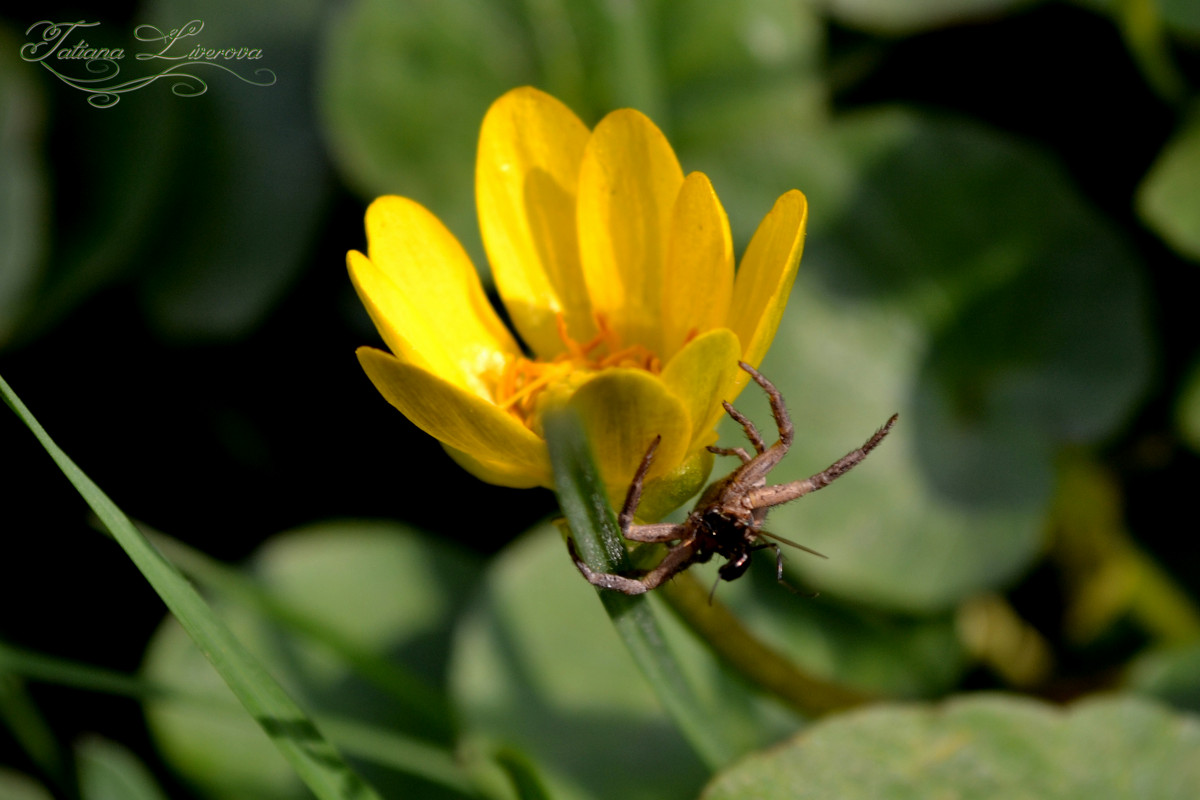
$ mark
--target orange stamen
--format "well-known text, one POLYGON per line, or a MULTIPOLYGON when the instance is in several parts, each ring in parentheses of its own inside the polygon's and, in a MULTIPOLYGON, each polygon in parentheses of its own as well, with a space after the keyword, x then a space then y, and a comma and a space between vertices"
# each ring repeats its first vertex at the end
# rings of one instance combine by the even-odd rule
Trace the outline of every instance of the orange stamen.
MULTIPOLYGON (((540 392, 565 375, 575 371, 597 372, 608 368, 621 367, 640 369, 656 374, 661 373, 662 365, 659 357, 643 345, 621 346, 619 335, 609 327, 606 317, 599 313, 595 314, 597 333, 585 343, 577 342, 569 335, 565 319, 561 311, 556 317, 556 329, 566 350, 549 361, 538 361, 519 356, 507 363, 498 379, 495 394, 497 404, 528 426, 536 405, 536 399, 540 392)), ((694 337, 695 332, 690 332, 689 338, 694 337)))

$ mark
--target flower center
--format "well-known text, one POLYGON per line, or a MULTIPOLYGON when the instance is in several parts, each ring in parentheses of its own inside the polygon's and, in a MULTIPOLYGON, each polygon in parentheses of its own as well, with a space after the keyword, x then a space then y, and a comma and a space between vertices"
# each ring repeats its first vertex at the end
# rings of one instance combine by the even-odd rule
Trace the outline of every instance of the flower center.
POLYGON ((557 318, 558 335, 567 349, 549 361, 540 361, 521 356, 507 363, 496 386, 495 402, 533 431, 539 396, 548 388, 565 383, 575 384, 575 389, 596 373, 605 369, 619 367, 640 369, 656 375, 661 373, 662 365, 660 358, 648 348, 639 344, 623 346, 617 333, 609 328, 603 314, 595 314, 598 333, 584 344, 573 340, 568 334, 564 318, 560 312, 557 318))

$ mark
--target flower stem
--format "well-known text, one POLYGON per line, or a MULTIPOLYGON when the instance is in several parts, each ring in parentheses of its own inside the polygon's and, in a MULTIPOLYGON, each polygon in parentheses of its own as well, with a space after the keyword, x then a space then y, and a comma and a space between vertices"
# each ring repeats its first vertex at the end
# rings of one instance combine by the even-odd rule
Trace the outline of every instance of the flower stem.
MULTIPOLYGON (((630 596, 616 591, 597 589, 599 597, 623 642, 680 731, 707 765, 715 769, 728 763, 738 754, 736 746, 724 735, 720 717, 687 679, 684 670, 664 638, 657 611, 644 595, 630 596)), ((630 565, 615 517, 593 461, 587 440, 576 415, 568 408, 546 413, 543 419, 560 506, 566 518, 579 553, 586 563, 596 572, 615 573, 627 571, 630 565)))
POLYGON ((674 610, 715 653, 754 684, 778 697, 806 716, 813 717, 859 705, 872 699, 870 695, 807 674, 793 662, 770 647, 745 628, 727 607, 716 601, 710 602, 707 590, 693 577, 685 572, 663 586, 663 594, 674 610))

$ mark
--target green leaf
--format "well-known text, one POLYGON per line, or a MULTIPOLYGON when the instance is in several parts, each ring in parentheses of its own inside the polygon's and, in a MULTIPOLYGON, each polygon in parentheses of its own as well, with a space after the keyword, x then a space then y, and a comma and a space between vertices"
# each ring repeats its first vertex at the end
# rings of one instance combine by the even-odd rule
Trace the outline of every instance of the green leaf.
MULTIPOLYGON (((786 569, 802 577, 804 586, 858 603, 924 613, 941 611, 984 587, 999 585, 1010 579, 1035 556, 1040 545, 1042 505, 1025 501, 1000 509, 973 509, 946 499, 928 480, 917 448, 919 435, 907 402, 930 335, 909 316, 889 307, 846 302, 825 294, 809 272, 800 276, 775 341, 760 369, 779 388, 797 425, 795 445, 769 478, 773 484, 809 477, 859 445, 896 410, 901 416, 888 438, 856 469, 818 493, 770 511, 766 528, 829 556, 823 561, 798 555, 786 558, 786 569)), ((773 441, 774 428, 764 395, 752 385, 736 401, 737 408, 757 420, 766 440, 773 441)), ((720 427, 722 446, 743 445, 746 436, 737 424, 726 420, 720 427)), ((727 467, 718 463, 715 475, 727 467)))
MULTIPOLYGON (((1148 386, 1151 346, 1146 290, 1129 247, 1081 199, 1049 156, 972 123, 885 109, 853 115, 813 140, 811 152, 791 165, 793 180, 808 192, 814 211, 805 255, 789 308, 761 371, 780 388, 797 423, 797 441, 770 481, 804 479, 862 443, 892 412, 901 412, 895 430, 867 462, 825 491, 772 512, 768 528, 828 554, 829 561, 790 558, 788 562, 815 589, 852 600, 923 614, 942 611, 975 592, 1003 587, 1036 557, 1060 447, 1100 441, 1119 430, 1148 386)), ((774 431, 764 397, 752 387, 736 401, 769 435, 774 431)), ((725 421, 721 430, 725 446, 745 441, 739 426, 725 421)))
MULTIPOLYGON (((442 689, 453 623, 476 577, 476 564, 455 548, 396 523, 336 520, 273 536, 251 559, 248 572, 240 581, 187 554, 180 562, 218 596, 214 603, 239 637, 322 722, 333 714, 342 722, 321 724, 344 752, 362 761, 359 768, 374 786, 389 796, 451 797, 469 791, 464 775, 444 750, 453 740, 452 720, 442 689)), ((287 798, 303 795, 289 769, 247 719, 228 714, 229 700, 220 681, 180 629, 169 620, 155 634, 145 654, 144 675, 155 683, 210 695, 214 701, 201 705, 184 696, 147 702, 147 716, 156 741, 174 767, 213 797, 287 798)))
MULTIPOLYGON (((856 605, 828 594, 807 594, 804 587, 794 594, 777 583, 774 559, 767 553, 757 557, 746 575, 734 582, 717 584, 717 564, 698 565, 690 571, 705 587, 716 585, 716 600, 728 607, 756 638, 790 660, 798 669, 837 685, 887 697, 930 697, 946 693, 956 686, 969 665, 950 614, 922 617, 884 613, 856 605)), ((810 556, 784 548, 787 561, 808 560, 810 556)))
POLYGON ((157 552, 113 502, 60 449, 1 377, 0 395, 36 437, 196 643, 253 719, 259 724, 303 781, 320 799, 374 798, 379 796, 348 767, 315 725, 229 630, 178 571, 157 552))
POLYGON ((478 240, 474 201, 474 159, 479 128, 489 104, 509 88, 532 80, 529 43, 520 24, 505 5, 476 0, 420 0, 395 4, 388 0, 358 0, 349 4, 329 27, 322 49, 318 95, 321 117, 334 160, 346 181, 364 197, 398 193, 417 200, 434 212, 463 243, 478 267, 486 266, 478 240))
POLYGON ((18 59, 20 43, 0 26, 0 348, 12 337, 23 318, 29 311, 44 270, 48 220, 48 188, 40 145, 45 103, 32 74, 32 67, 18 59))
POLYGON ((1136 198, 1138 211, 1143 220, 1177 252, 1190 259, 1200 262, 1200 111, 1196 111, 1163 148, 1138 188, 1136 198))
POLYGON ((959 698, 939 706, 878 706, 833 717, 814 726, 785 746, 749 757, 716 778, 703 793, 704 800, 747 797, 824 799, 961 797, 976 800, 1027 798, 1181 799, 1200 795, 1200 721, 1138 698, 1116 697, 1089 700, 1064 710, 1028 699, 998 695, 959 698))
MULTIPOLYGON (((167 202, 173 215, 153 249, 153 266, 141 288, 143 305, 150 320, 161 333, 175 339, 226 340, 241 337, 259 324, 303 270, 329 197, 330 183, 312 109, 311 53, 323 19, 316 0, 280 0, 253 4, 253 15, 245 3, 225 1, 206 5, 200 41, 213 45, 261 48, 262 60, 232 62, 241 77, 258 81, 270 79, 254 71, 269 68, 278 79, 269 86, 250 85, 224 73, 208 78, 211 88, 201 97, 168 100, 182 116, 188 136, 173 152, 173 179, 167 202)), ((177 0, 158 0, 144 9, 142 18, 167 30, 192 17, 193 9, 177 0)))
POLYGON ((1033 0, 909 0, 899 3, 888 0, 830 0, 827 4, 831 15, 844 25, 879 34, 897 36, 979 19, 993 18, 1005 11, 1032 4, 1033 0))
POLYGON ((65 781, 67 774, 66 764, 67 760, 49 723, 42 715, 22 680, 18 676, 20 672, 12 668, 7 657, 10 648, 0 639, 0 721, 13 739, 43 774, 65 781))
MULTIPOLYGON (((703 697, 664 633, 664 620, 646 595, 631 596, 615 591, 595 589, 624 644, 667 711, 699 755, 712 767, 725 763, 738 751, 734 740, 723 731, 722 723, 729 718, 703 697)), ((544 426, 560 504, 581 557, 595 572, 628 573, 632 565, 625 553, 625 544, 594 462, 582 423, 570 408, 544 415, 544 426)))
MULTIPOLYGON (((768 131, 788 130, 786 149, 794 148, 794 128, 825 117, 826 95, 821 70, 823 26, 816 10, 789 0, 667 0, 642 4, 532 0, 503 4, 466 0, 391 3, 386 0, 355 0, 330 27, 322 54, 321 113, 339 172, 364 197, 401 192, 431 209, 463 242, 478 267, 486 271, 475 219, 473 170, 479 126, 490 103, 512 87, 532 83, 558 96, 589 125, 612 109, 630 105, 649 115, 671 138, 689 169, 726 169, 717 190, 754 199, 752 206, 726 202, 736 232, 748 235, 765 200, 749 191, 740 160, 729 153, 757 154, 768 131)), ((761 158, 764 176, 777 178, 767 158, 761 158)))
MULTIPOLYGON (((709 772, 676 726, 597 599, 595 591, 572 564, 559 531, 547 523, 509 545, 490 564, 479 593, 459 627, 451 664, 451 686, 466 742, 489 752, 504 744, 518 749, 539 765, 550 795, 563 800, 612 797, 663 800, 694 797, 709 772)), ((797 729, 801 722, 776 703, 748 690, 745 684, 721 668, 704 645, 693 638, 653 594, 648 599, 666 644, 695 694, 696 716, 707 716, 712 735, 723 737, 738 755, 761 748, 797 729)))
POLYGON ((1128 688, 1152 696, 1179 709, 1200 714, 1200 642, 1185 645, 1153 650, 1138 657, 1131 666, 1128 675, 1128 688))
MULTIPOLYGON (((32 680, 92 691, 105 692, 160 704, 172 710, 187 709, 196 710, 194 733, 199 736, 224 724, 220 730, 251 749, 252 754, 267 760, 256 768, 248 768, 235 757, 211 767, 216 771, 250 772, 250 786, 238 785, 236 797, 246 796, 242 792, 260 786, 264 792, 254 797, 286 796, 309 797, 288 767, 250 720, 246 719, 234 695, 228 691, 177 624, 169 626, 177 646, 168 652, 173 655, 183 654, 185 665, 197 667, 197 679, 187 684, 169 685, 93 666, 17 649, 0 643, 0 667, 32 680), (275 786, 263 780, 263 775, 276 774, 275 786)), ((388 728, 378 727, 345 717, 322 713, 313 717, 345 753, 396 772, 421 777, 436 784, 452 788, 457 796, 474 794, 459 763, 447 749, 395 732, 396 720, 388 720, 388 728)), ((211 781, 200 781, 209 786, 209 794, 220 794, 222 788, 211 781)), ((237 781, 226 776, 217 781, 232 784, 237 781)), ((423 796, 431 796, 427 786, 422 786, 423 796)))
POLYGON ((0 796, 8 800, 55 800, 50 792, 32 778, 0 765, 0 796))
POLYGON ((81 800, 166 800, 166 796, 158 786, 148 769, 125 747, 104 739, 92 736, 84 739, 77 745, 76 750, 81 800))
POLYGON ((1153 13, 1157 15, 1165 26, 1173 32, 1180 34, 1185 38, 1200 35, 1200 6, 1191 0, 1076 0, 1077 3, 1117 18, 1124 14, 1128 14, 1130 8, 1149 5, 1153 13))
POLYGON ((1200 451, 1200 360, 1196 360, 1190 368, 1177 398, 1175 412, 1176 425, 1184 442, 1195 451, 1200 451))

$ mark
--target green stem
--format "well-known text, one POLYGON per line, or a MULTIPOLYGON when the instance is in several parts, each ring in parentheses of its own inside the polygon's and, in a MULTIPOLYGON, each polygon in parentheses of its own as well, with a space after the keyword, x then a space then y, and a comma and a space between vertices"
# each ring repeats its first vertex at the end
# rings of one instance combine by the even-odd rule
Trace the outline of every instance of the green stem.
MULTIPOLYGON (((597 589, 597 593, 617 632, 666 710, 700 757, 714 769, 726 764, 738 753, 735 746, 723 736, 720 716, 709 712, 709 705, 688 682, 675 655, 666 644, 656 612, 645 596, 630 596, 614 591, 597 589)), ((566 517, 580 555, 591 568, 599 572, 620 573, 631 568, 614 514, 594 464, 589 446, 577 417, 567 408, 544 415, 544 425, 560 506, 566 517)))
POLYGON ((686 573, 677 576, 660 590, 676 612, 714 653, 754 684, 782 699, 806 716, 813 717, 859 705, 872 699, 870 695, 809 675, 790 660, 765 644, 744 627, 726 606, 709 599, 708 593, 694 577, 686 573))

